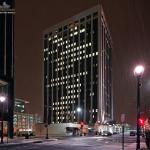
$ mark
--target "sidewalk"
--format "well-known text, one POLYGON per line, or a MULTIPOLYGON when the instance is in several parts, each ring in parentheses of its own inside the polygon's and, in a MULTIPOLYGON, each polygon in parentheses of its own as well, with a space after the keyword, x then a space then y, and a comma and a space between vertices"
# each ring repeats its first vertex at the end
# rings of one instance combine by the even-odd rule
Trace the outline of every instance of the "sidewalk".
MULTIPOLYGON (((128 145, 127 146, 125 149, 126 150, 135 150, 136 148, 136 143, 132 143, 128 145)), ((143 142, 141 142, 140 145, 141 150, 148 150, 146 148, 146 144, 143 142)))
POLYGON ((30 137, 29 139, 25 139, 25 137, 13 137, 15 138, 11 139, 4 138, 4 143, 2 144, 0 144, 0 147, 14 146, 27 144, 34 143, 42 143, 44 141, 50 141, 54 140, 54 138, 50 138, 48 139, 42 138, 30 137))
MULTIPOLYGON (((120 144, 118 145, 119 144, 116 144, 112 145, 106 145, 100 148, 103 150, 122 150, 122 146, 120 144)), ((134 143, 128 144, 130 143, 124 145, 124 150, 136 150, 136 143, 134 143)), ((145 148, 147 147, 146 146, 144 142, 141 142, 140 145, 141 149, 139 150, 149 150, 145 148)))

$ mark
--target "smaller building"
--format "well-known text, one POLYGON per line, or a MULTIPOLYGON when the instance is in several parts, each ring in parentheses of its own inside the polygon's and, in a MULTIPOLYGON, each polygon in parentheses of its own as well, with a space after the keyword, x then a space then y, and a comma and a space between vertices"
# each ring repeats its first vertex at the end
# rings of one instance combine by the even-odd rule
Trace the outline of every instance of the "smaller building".
POLYGON ((21 135, 27 133, 32 133, 32 135, 34 131, 33 130, 35 124, 41 122, 41 121, 40 117, 36 114, 32 114, 28 112, 28 108, 29 102, 21 99, 17 99, 16 97, 15 101, 14 112, 14 134, 19 135, 21 135))
POLYGON ((16 97, 15 101, 14 112, 21 113, 25 113, 25 104, 28 103, 30 103, 21 99, 17 99, 16 97))

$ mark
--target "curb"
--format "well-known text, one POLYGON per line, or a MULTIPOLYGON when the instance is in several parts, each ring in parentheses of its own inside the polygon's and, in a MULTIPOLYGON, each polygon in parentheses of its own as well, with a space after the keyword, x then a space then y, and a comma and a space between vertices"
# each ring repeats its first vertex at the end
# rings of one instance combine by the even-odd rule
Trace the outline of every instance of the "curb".
POLYGON ((33 143, 42 143, 44 141, 40 140, 36 140, 38 141, 32 141, 21 143, 8 143, 0 144, 0 147, 9 147, 12 146, 10 147, 15 146, 25 145, 33 143))

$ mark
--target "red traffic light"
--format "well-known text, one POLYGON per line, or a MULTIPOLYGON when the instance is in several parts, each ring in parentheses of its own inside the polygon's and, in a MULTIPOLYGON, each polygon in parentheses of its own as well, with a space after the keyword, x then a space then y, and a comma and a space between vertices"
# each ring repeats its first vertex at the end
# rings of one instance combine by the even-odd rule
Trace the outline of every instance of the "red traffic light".
POLYGON ((142 118, 139 119, 139 123, 142 127, 144 124, 144 119, 142 118))
POLYGON ((80 124, 81 130, 83 128, 84 124, 85 123, 81 121, 80 124))

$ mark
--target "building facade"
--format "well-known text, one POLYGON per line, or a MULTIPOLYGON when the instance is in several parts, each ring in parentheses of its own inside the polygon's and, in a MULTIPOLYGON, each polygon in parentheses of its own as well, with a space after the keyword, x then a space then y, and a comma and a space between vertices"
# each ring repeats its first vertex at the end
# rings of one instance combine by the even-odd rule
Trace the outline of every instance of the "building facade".
POLYGON ((14 11, 15 0, 1 0, 0 3, 0 94, 4 94, 7 98, 5 103, 4 104, 0 104, 4 106, 4 109, 0 109, 0 118, 2 121, 2 115, 4 116, 3 119, 6 121, 8 121, 9 137, 12 138, 13 136, 13 118, 14 98, 14 17, 15 9, 14 11))
POLYGON ((13 121, 14 127, 14 133, 17 135, 21 135, 26 133, 26 132, 30 133, 34 133, 34 128, 35 124, 40 123, 41 121, 41 120, 40 116, 36 114, 32 114, 28 112, 28 108, 29 102, 21 99, 17 99, 16 97, 14 107, 14 116, 13 120, 15 121, 13 121))
POLYGON ((103 123, 109 120, 113 119, 113 110, 112 79, 111 50, 112 52, 111 40, 102 8, 100 5, 94 7, 70 18, 44 31, 43 38, 44 64, 44 121, 48 123, 54 123, 77 122, 83 121, 87 124, 92 124, 99 120, 102 124, 103 123))

